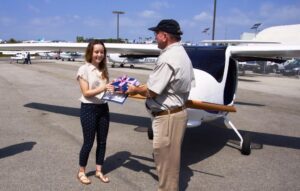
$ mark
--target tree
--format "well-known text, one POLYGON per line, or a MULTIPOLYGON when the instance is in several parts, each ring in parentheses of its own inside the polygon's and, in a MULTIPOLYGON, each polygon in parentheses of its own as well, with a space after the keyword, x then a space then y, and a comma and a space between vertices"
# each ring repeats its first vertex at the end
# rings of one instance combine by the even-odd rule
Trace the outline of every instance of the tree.
POLYGON ((17 43, 18 41, 13 38, 11 38, 6 42, 9 43, 17 43))
POLYGON ((77 36, 76 38, 76 42, 85 42, 84 37, 82 36, 77 36))

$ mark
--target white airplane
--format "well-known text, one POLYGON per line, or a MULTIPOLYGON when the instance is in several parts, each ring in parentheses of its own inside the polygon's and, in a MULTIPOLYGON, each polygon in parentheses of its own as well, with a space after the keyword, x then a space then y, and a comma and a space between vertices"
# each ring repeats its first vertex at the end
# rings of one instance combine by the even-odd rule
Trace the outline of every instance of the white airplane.
MULTIPOLYGON (((19 61, 22 61, 22 64, 25 60, 26 56, 26 52, 24 51, 19 51, 15 53, 12 53, 16 55, 10 57, 11 61, 11 63, 15 61, 17 63, 19 63, 19 61)), ((32 59, 35 59, 35 57, 33 56, 29 57, 32 59)), ((29 52, 27 53, 31 54, 33 53, 29 52)), ((7 55, 7 52, 6 53, 7 55)))
POLYGON ((47 54, 49 59, 54 59, 59 60, 60 58, 60 51, 54 51, 52 52, 48 52, 47 54))
POLYGON ((45 58, 43 59, 48 59, 49 57, 48 53, 50 52, 44 51, 46 52, 41 52, 37 53, 40 57, 41 59, 45 58))
MULTIPOLYGON (((192 62, 196 80, 196 86, 191 90, 188 101, 186 105, 188 109, 188 127, 199 127, 203 121, 208 122, 219 118, 224 119, 225 124, 228 128, 232 128, 240 140, 239 146, 242 154, 247 155, 251 154, 251 139, 249 134, 242 136, 227 116, 228 112, 236 112, 234 105, 238 80, 238 62, 259 60, 280 61, 292 58, 300 58, 300 45, 293 45, 274 43, 260 43, 256 41, 250 44, 249 43, 236 46, 228 45, 227 39, 227 46, 184 46, 192 62)), ((26 50, 42 50, 57 51, 59 50, 84 52, 88 43, 36 43, 34 44, 0 44, 0 51, 19 49, 26 50)), ((109 54, 114 53, 118 53, 124 55, 159 55, 160 51, 155 44, 127 44, 107 43, 105 45, 109 54)), ((153 135, 150 127, 147 135, 151 139, 153 135)))
POLYGON ((111 67, 115 67, 116 62, 117 63, 121 66, 119 67, 124 67, 125 64, 129 64, 130 66, 130 68, 134 68, 135 64, 142 64, 155 63, 157 59, 157 55, 154 55, 154 57, 150 57, 145 55, 123 55, 119 53, 110 53, 112 54, 108 54, 107 57, 110 64, 111 62, 111 67))
POLYGON ((76 52, 61 52, 60 54, 60 58, 63 62, 64 60, 71 61, 75 61, 75 59, 82 58, 83 56, 83 55, 76 52))
POLYGON ((14 61, 17 63, 19 63, 19 61, 25 62, 24 61, 26 57, 26 54, 21 52, 20 53, 16 53, 15 56, 10 57, 12 63, 14 61))

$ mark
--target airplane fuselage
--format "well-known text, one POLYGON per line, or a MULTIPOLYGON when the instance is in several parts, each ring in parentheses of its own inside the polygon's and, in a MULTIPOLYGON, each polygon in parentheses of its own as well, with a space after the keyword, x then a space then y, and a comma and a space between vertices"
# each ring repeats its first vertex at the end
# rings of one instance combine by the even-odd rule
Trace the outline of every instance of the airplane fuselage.
MULTIPOLYGON (((186 46, 185 48, 192 62, 194 70, 196 84, 192 89, 189 96, 189 100, 199 100, 212 103, 226 105, 233 105, 234 101, 235 93, 237 85, 237 62, 230 58, 230 57, 226 52, 226 46, 186 46)), ((206 110, 192 109, 188 108, 188 113, 189 117, 188 126, 191 127, 199 126, 202 121, 209 121, 218 118, 226 116, 228 112, 216 111, 210 111, 206 110)))

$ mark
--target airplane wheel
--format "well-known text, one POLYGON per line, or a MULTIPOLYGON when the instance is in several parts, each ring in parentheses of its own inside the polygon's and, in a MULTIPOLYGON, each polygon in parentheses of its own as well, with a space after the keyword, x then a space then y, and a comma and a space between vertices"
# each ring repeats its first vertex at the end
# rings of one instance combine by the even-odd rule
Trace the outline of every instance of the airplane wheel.
POLYGON ((124 67, 124 64, 120 64, 120 67, 124 67))
POLYGON ((148 127, 148 132, 147 130, 148 138, 149 140, 153 140, 153 132, 152 127, 148 127))
POLYGON ((246 133, 243 137, 243 142, 241 152, 243 155, 250 155, 251 151, 251 138, 249 133, 246 133))
POLYGON ((134 69, 134 65, 130 65, 131 70, 133 67, 134 69))
POLYGON ((116 66, 113 64, 110 66, 113 68, 116 66))

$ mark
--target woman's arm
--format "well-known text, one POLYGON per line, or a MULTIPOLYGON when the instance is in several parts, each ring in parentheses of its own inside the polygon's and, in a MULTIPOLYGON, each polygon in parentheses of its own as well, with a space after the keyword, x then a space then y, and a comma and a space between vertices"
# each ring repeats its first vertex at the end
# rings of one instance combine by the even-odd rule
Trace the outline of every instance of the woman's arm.
POLYGON ((89 89, 89 85, 87 81, 79 77, 78 81, 79 81, 81 91, 84 97, 93 97, 100 93, 104 92, 105 91, 109 91, 113 92, 114 91, 114 87, 110 84, 105 84, 101 85, 98 87, 94 89, 89 89))

